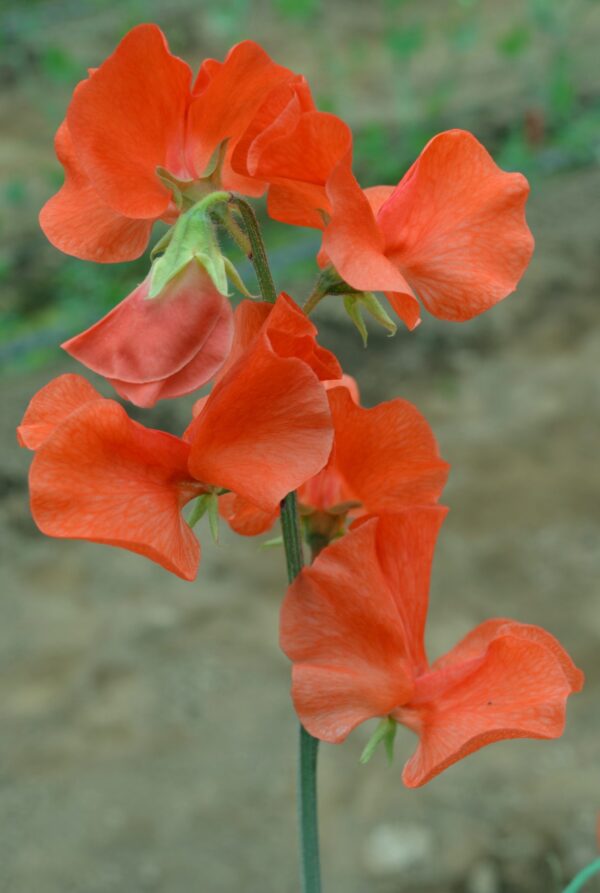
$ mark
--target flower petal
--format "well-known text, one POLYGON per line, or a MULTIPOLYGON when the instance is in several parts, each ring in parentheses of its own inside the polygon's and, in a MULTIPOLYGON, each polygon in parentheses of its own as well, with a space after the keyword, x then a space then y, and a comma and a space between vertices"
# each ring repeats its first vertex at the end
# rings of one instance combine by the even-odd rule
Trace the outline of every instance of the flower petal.
POLYGON ((299 359, 278 357, 264 332, 213 390, 203 409, 187 431, 191 444, 190 469, 195 478, 232 490, 267 512, 273 512, 282 498, 323 467, 331 450, 332 434, 331 421, 325 391, 310 368, 299 359))
POLYGON ((171 193, 156 176, 156 166, 163 166, 177 177, 189 177, 184 158, 184 147, 186 111, 191 97, 191 72, 188 65, 170 53, 164 35, 156 25, 142 24, 129 31, 112 54, 76 92, 68 109, 67 120, 81 164, 97 192, 112 209, 130 217, 156 219, 164 214, 171 200, 171 193))
POLYGON ((421 673, 428 669, 424 643, 424 634, 428 608, 431 567, 438 534, 448 510, 441 506, 421 506, 407 509, 394 515, 385 515, 379 518, 377 532, 377 553, 384 577, 393 596, 405 630, 406 646, 416 673, 421 673))
POLYGON ((219 510, 221 517, 225 519, 231 528, 237 533, 244 536, 256 536, 270 530, 280 514, 278 509, 272 512, 265 512, 250 502, 232 493, 227 493, 219 498, 219 510))
POLYGON ((209 381, 222 366, 229 352, 233 335, 233 314, 228 299, 220 294, 207 273, 193 260, 164 290, 158 298, 148 299, 150 276, 105 317, 89 329, 64 343, 63 348, 86 366, 111 381, 120 394, 140 406, 152 406, 158 400, 190 393, 209 381))
POLYGON ((64 374, 52 380, 34 395, 26 410, 22 421, 17 430, 17 438, 20 445, 35 451, 54 431, 56 427, 87 402, 104 399, 87 380, 77 374, 64 374))
POLYGON ((334 455, 332 463, 337 471, 344 479, 353 495, 369 513, 396 512, 404 506, 436 502, 446 482, 449 466, 441 459, 435 438, 425 418, 407 401, 396 399, 380 404, 370 409, 361 408, 353 400, 348 389, 343 387, 330 389, 328 393, 334 427, 334 455))
POLYGON ((187 468, 189 448, 182 440, 165 433, 145 428, 130 419, 120 405, 111 400, 96 400, 86 404, 70 415, 40 447, 34 458, 30 473, 31 508, 34 519, 41 531, 53 537, 83 539, 120 547, 144 555, 177 575, 189 580, 195 577, 199 560, 199 544, 181 514, 182 506, 205 488, 191 480, 187 468))
POLYGON ((417 681, 413 704, 396 712, 396 718, 414 728, 420 736, 419 748, 404 768, 403 779, 410 788, 422 785, 458 760, 486 745, 502 739, 525 737, 536 738, 555 738, 561 735, 564 727, 566 698, 574 689, 563 668, 563 658, 557 656, 555 639, 553 648, 547 645, 548 634, 541 630, 539 638, 527 632, 521 636, 517 624, 509 622, 506 626, 511 632, 503 632, 504 625, 479 657, 472 657, 463 664, 449 664, 417 681))
POLYGON ((313 736, 334 743, 343 741, 354 727, 371 717, 384 716, 409 699, 413 689, 413 678, 406 648, 404 632, 393 596, 382 573, 376 554, 377 521, 373 519, 330 545, 320 553, 312 566, 304 569, 288 590, 281 609, 280 645, 293 664, 292 692, 295 708, 302 724, 313 736))
POLYGON ((503 172, 473 135, 465 131, 453 130, 435 136, 378 212, 377 222, 385 240, 385 254, 406 278, 430 312, 440 318, 458 321, 467 320, 489 308, 514 290, 530 260, 533 249, 533 239, 525 221, 524 208, 529 190, 528 182, 521 174, 503 172))
POLYGON ((99 196, 77 158, 67 124, 63 122, 58 129, 55 139, 56 154, 65 171, 65 182, 59 191, 45 204, 40 213, 40 226, 51 243, 58 249, 79 259, 105 263, 113 263, 132 260, 140 256, 146 248, 152 226, 152 221, 131 219, 111 209, 99 196))

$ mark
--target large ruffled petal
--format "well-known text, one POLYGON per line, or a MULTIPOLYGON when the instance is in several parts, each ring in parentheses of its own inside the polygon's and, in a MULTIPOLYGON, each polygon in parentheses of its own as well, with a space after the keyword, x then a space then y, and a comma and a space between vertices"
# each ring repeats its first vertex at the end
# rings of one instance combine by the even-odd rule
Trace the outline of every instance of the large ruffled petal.
POLYGON ((49 199, 40 212, 40 225, 49 241, 58 249, 77 258, 103 263, 112 263, 133 260, 142 254, 148 242, 153 221, 131 219, 110 208, 99 196, 77 157, 67 123, 63 122, 58 129, 55 139, 56 153, 65 170, 65 182, 59 191, 49 199))
POLYGON ((111 400, 91 400, 73 412, 38 449, 30 470, 31 513, 41 531, 53 537, 83 539, 120 547, 146 556, 177 575, 189 580, 195 577, 200 556, 199 544, 181 514, 182 506, 206 488, 191 479, 187 466, 189 447, 184 441, 163 432, 147 429, 130 419, 120 405, 111 400))
POLYGON ((68 109, 67 120, 80 163, 99 195, 113 210, 134 218, 157 219, 165 213, 171 200, 171 191, 162 184, 156 173, 157 166, 163 166, 176 176, 184 178, 193 174, 185 165, 184 146, 186 113, 191 97, 191 72, 188 65, 170 53, 165 37, 156 25, 142 24, 128 32, 112 54, 76 92, 68 109))
POLYGON ((289 589, 282 605, 280 642, 282 649, 293 662, 292 696, 300 721, 311 734, 321 739, 335 743, 343 741, 353 728, 365 720, 390 713, 396 706, 409 700, 413 690, 413 675, 395 600, 382 573, 376 554, 377 521, 373 519, 329 546, 319 555, 312 566, 304 569, 289 589))
POLYGON ((290 296, 282 292, 274 304, 243 300, 235 312, 235 334, 228 360, 221 370, 220 378, 233 366, 261 332, 265 334, 274 351, 281 357, 295 357, 304 361, 321 380, 341 378, 342 371, 338 361, 332 352, 318 345, 316 338, 318 330, 306 315, 290 296))
POLYGON ((441 459, 435 438, 427 421, 410 402, 397 399, 380 404, 370 409, 361 408, 353 400, 349 390, 345 386, 328 390, 335 435, 335 445, 332 463, 346 483, 352 498, 360 501, 369 513, 396 512, 405 505, 426 504, 437 501, 446 482, 449 466, 441 459))
POLYGON ((563 733, 565 718, 565 703, 568 695, 582 687, 583 677, 559 643, 543 630, 509 621, 490 621, 470 634, 468 646, 463 643, 445 659, 443 667, 421 677, 417 682, 411 704, 394 712, 395 718, 414 729, 420 737, 419 748, 404 768, 403 779, 409 787, 422 785, 449 766, 487 744, 509 738, 556 738, 563 733))
POLYGON ((236 174, 230 163, 235 146, 259 111, 269 93, 282 83, 298 77, 288 69, 273 62, 265 51, 253 41, 243 41, 232 48, 221 66, 210 69, 210 78, 205 72, 200 93, 193 100, 189 111, 186 143, 188 162, 201 176, 207 166, 214 152, 225 140, 229 140, 225 163, 222 170, 222 180, 224 188, 235 189, 250 195, 257 195, 264 191, 264 184, 236 174))
POLYGON ((158 399, 173 398, 196 390, 212 378, 223 364, 228 355, 233 335, 233 313, 228 299, 219 293, 204 269, 193 260, 164 290, 158 298, 149 299, 150 276, 105 317, 89 329, 61 345, 65 350, 89 368, 108 379, 122 396, 139 406, 152 406, 158 399))
POLYGON ((452 130, 434 137, 379 211, 377 222, 384 240, 386 256, 408 281, 431 313, 440 318, 458 321, 467 320, 489 308, 514 290, 530 260, 533 249, 533 239, 525 220, 524 208, 529 191, 528 183, 521 174, 504 172, 494 162, 483 146, 468 131, 452 130))
POLYGON ((87 380, 76 374, 64 374, 52 380, 34 395, 27 408, 21 423, 17 429, 17 438, 20 445, 35 451, 54 432, 57 427, 75 411, 88 402, 104 399, 87 380))
POLYGON ((190 469, 194 477, 231 490, 267 512, 273 512, 284 496, 322 468, 330 452, 333 434, 325 390, 307 364, 295 357, 283 358, 275 353, 266 334, 262 333, 215 388, 186 433, 191 445, 190 469))

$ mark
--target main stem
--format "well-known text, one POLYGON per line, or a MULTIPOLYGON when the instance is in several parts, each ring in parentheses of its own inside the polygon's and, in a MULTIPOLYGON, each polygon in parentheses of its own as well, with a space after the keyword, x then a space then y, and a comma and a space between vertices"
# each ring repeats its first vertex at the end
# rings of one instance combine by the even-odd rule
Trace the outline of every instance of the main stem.
MULTIPOLYGON (((317 766, 318 740, 312 736, 300 724, 299 733, 299 750, 297 796, 301 863, 301 893, 321 893, 319 846, 317 810, 317 766)), ((255 270, 262 297, 273 304, 276 300, 277 294, 270 269, 259 225, 251 205, 236 195, 233 199, 240 211, 251 246, 251 260, 255 270)), ((285 497, 281 504, 281 524, 286 560, 288 578, 291 583, 300 572, 304 563, 302 541, 296 495, 293 491, 285 497)))
MULTIPOLYGON (((321 893, 317 798, 317 761, 319 740, 310 735, 301 724, 299 730, 298 797, 298 815, 301 857, 301 873, 302 893, 321 893)), ((281 503, 281 522, 289 581, 292 582, 299 573, 304 563, 296 494, 291 492, 281 503)))

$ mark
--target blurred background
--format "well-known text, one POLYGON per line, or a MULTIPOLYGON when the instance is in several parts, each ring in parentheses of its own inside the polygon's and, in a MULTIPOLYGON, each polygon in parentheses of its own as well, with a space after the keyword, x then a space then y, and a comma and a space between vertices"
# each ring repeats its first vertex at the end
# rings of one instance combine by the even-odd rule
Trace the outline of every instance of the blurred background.
MULTIPOLYGON (((80 370, 57 346, 107 311, 144 277, 149 261, 101 267, 65 257, 47 244, 37 225, 38 208, 63 180, 51 143, 75 83, 110 53, 126 29, 143 20, 161 24, 174 50, 195 65, 247 36, 258 40, 276 60, 307 74, 320 107, 342 115, 354 128, 356 171, 364 186, 397 181, 433 133, 452 126, 471 129, 505 169, 525 171, 533 186, 528 215, 538 249, 518 292, 479 319, 459 326, 426 318, 413 335, 401 330, 393 340, 373 330, 367 351, 333 298, 316 312, 324 343, 338 352, 347 370, 358 377, 366 405, 398 395, 414 401, 428 418, 453 469, 444 500, 451 509, 436 555, 428 633, 429 654, 435 658, 483 618, 502 615, 545 626, 559 637, 588 676, 586 691, 571 701, 566 733, 559 742, 503 742, 471 756, 416 792, 403 789, 399 771, 415 745, 410 732, 400 730, 393 769, 379 753, 366 768, 357 761, 372 728, 360 728, 343 747, 323 746, 320 779, 324 874, 327 893, 552 893, 597 853, 596 826, 600 805, 598 548, 600 399, 599 205, 600 191, 600 4, 595 0, 201 0, 85 0, 2 1, 0 8, 0 345, 3 446, 0 486, 2 577, 0 651, 0 893, 191 893, 292 893, 297 890, 294 798, 295 722, 288 696, 289 669, 277 646, 277 612, 285 582, 282 554, 223 532, 217 547, 201 527, 204 555, 197 583, 184 583, 136 555, 95 545, 44 539, 31 521, 26 497, 29 456, 14 446, 14 430, 31 395, 57 373, 80 370)), ((302 301, 315 275, 316 234, 266 223, 277 283, 302 301)), ((179 434, 189 418, 191 401, 181 400, 135 416, 179 434)))

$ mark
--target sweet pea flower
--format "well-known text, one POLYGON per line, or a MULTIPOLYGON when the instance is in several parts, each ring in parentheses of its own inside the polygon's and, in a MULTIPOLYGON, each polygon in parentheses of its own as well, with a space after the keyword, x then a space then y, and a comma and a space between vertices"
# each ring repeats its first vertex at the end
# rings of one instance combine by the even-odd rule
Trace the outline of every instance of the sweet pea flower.
POLYGON ((332 214, 324 232, 320 265, 332 264, 340 277, 357 291, 383 291, 397 314, 411 330, 420 322, 419 299, 432 315, 445 320, 466 321, 486 310, 514 291, 528 264, 533 250, 533 239, 523 214, 529 188, 522 174, 503 172, 472 134, 458 129, 435 135, 397 186, 380 186, 362 191, 346 165, 337 165, 326 186, 332 214))
POLYGON ((43 231, 55 247, 82 259, 106 262, 130 261, 144 253, 154 221, 174 222, 180 209, 176 200, 178 190, 198 200, 204 193, 221 188, 252 196, 262 194, 267 185, 253 159, 246 164, 245 153, 261 158, 255 144, 264 144, 262 123, 272 123, 274 109, 282 111, 299 96, 302 108, 313 108, 305 80, 272 60, 256 43, 247 40, 231 48, 224 62, 205 60, 194 82, 188 64, 171 53, 164 35, 156 25, 142 24, 128 32, 111 55, 76 87, 64 121, 58 129, 55 142, 56 153, 65 171, 65 184, 45 205, 39 217, 43 231), (236 173, 231 164, 233 154, 246 173, 236 173))
POLYGON ((120 404, 103 398, 79 375, 64 375, 49 383, 32 399, 17 433, 20 444, 36 450, 29 477, 32 515, 41 531, 54 537, 84 539, 117 546, 140 553, 187 580, 195 578, 200 556, 200 545, 180 512, 195 497, 228 489, 271 513, 284 497, 323 466, 331 449, 332 431, 326 396, 313 371, 301 359, 277 356, 266 337, 259 337, 215 387, 183 438, 149 429, 130 419, 120 404))
MULTIPOLYGON (((326 467, 302 485, 298 491, 300 511, 312 531, 329 539, 343 530, 346 518, 357 519, 371 514, 378 515, 397 511, 405 506, 437 502, 446 482, 449 466, 440 456, 438 446, 428 422, 410 402, 397 398, 368 409, 360 407, 357 383, 348 375, 341 380, 325 382, 334 432, 333 448, 326 467)), ((221 514, 235 531, 244 535, 256 535, 270 529, 277 517, 277 511, 269 516, 232 493, 220 498, 221 514)))
POLYGON ((566 697, 582 688, 584 677, 555 638, 543 629, 507 619, 492 619, 476 627, 451 651, 430 665, 426 656, 424 640, 431 563, 437 535, 446 511, 440 506, 426 506, 368 520, 326 548, 289 588, 281 612, 281 647, 293 663, 292 696, 300 721, 311 735, 332 743, 341 743, 356 726, 376 716, 405 725, 419 736, 418 748, 403 770, 403 780, 408 787, 421 786, 458 760, 486 745, 506 738, 558 738, 564 730, 566 697))

